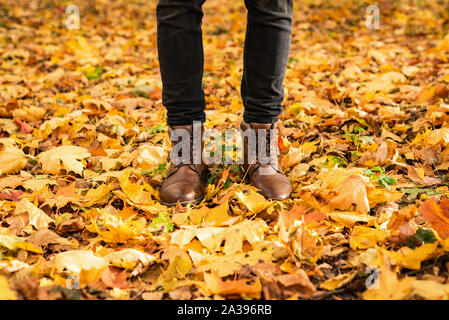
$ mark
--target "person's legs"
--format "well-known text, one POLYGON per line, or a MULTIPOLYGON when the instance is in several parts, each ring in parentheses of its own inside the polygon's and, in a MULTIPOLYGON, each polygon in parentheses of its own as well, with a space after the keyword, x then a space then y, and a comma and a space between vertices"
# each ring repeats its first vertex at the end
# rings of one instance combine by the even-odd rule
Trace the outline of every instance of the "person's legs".
POLYGON ((244 68, 241 89, 241 93, 245 109, 244 114, 244 121, 248 123, 252 122, 261 123, 273 123, 277 121, 282 109, 282 104, 284 97, 283 83, 290 50, 292 29, 293 0, 244 0, 248 11, 244 56, 244 68))
POLYGON ((170 155, 170 167, 160 189, 159 195, 162 203, 168 206, 173 206, 178 203, 185 204, 200 202, 204 196, 204 189, 207 179, 207 169, 202 161, 195 163, 192 155, 202 151, 203 144, 199 142, 200 150, 196 150, 193 141, 202 139, 201 124, 197 134, 194 128, 193 122, 205 122, 205 99, 202 85, 203 67, 204 63, 201 25, 203 15, 202 6, 206 0, 159 0, 157 8, 157 28, 158 52, 163 89, 162 96, 163 103, 167 110, 167 122, 173 149, 170 155), (180 153, 174 152, 179 143, 190 143, 188 147, 189 155, 184 154, 184 147, 180 153), (176 130, 186 134, 187 138, 183 140, 178 138, 175 134, 176 130), (182 158, 187 156, 187 162, 177 163, 173 157, 178 157, 182 158))
POLYGON ((202 6, 206 0, 160 0, 157 6, 157 32, 158 52, 163 89, 162 95, 163 103, 167 110, 167 122, 169 126, 188 125, 195 121, 205 121, 205 102, 202 84, 203 68, 203 50, 201 25, 203 15, 202 6))
MULTIPOLYGON (((284 99, 283 83, 290 50, 292 29, 293 0, 244 0, 248 11, 247 27, 244 54, 244 68, 241 89, 242 98, 245 109, 241 126, 242 131, 251 130, 255 131, 257 137, 265 139, 265 144, 259 145, 259 138, 256 144, 257 156, 250 162, 246 156, 244 166, 249 182, 260 190, 264 197, 281 200, 287 199, 292 191, 291 184, 278 165, 277 122, 282 111, 282 103, 284 99), (264 156, 270 158, 269 163, 262 161, 264 156), (263 155, 265 148, 267 152, 263 155)), ((244 142, 244 150, 249 151, 249 142, 246 138, 244 142)))

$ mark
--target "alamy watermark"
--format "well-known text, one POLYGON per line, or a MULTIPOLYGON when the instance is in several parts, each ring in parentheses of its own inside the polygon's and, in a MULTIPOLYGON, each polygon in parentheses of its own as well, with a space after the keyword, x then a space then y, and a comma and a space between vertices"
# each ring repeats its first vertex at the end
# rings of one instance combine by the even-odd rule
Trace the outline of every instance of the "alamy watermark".
POLYGON ((277 138, 278 136, 278 130, 274 128, 268 129, 257 129, 249 128, 245 130, 233 129, 226 129, 222 131, 214 129, 202 129, 202 125, 200 121, 194 121, 192 127, 192 133, 183 128, 177 128, 170 131, 170 139, 174 144, 170 154, 170 160, 174 165, 185 164, 199 164, 203 162, 207 165, 215 164, 219 165, 224 164, 252 164, 256 163, 264 165, 271 164, 277 168, 277 158, 279 154, 277 138), (206 141, 210 143, 203 150, 203 145, 206 141), (213 146, 212 152, 208 147, 213 146), (228 145, 224 142, 232 142, 228 145))
POLYGON ((79 276, 78 274, 72 274, 66 278, 66 288, 69 289, 73 290, 76 289, 80 289, 80 285, 79 276))
POLYGON ((67 29, 71 30, 76 29, 76 30, 80 29, 80 11, 78 6, 74 5, 70 5, 66 7, 66 13, 68 16, 65 21, 66 27, 67 29))
POLYGON ((368 29, 374 29, 379 30, 380 28, 380 10, 378 6, 376 5, 371 5, 366 8, 366 17, 365 24, 368 29))
POLYGON ((368 266, 365 271, 366 274, 369 274, 365 281, 365 285, 367 289, 379 289, 379 269, 375 266, 368 266))

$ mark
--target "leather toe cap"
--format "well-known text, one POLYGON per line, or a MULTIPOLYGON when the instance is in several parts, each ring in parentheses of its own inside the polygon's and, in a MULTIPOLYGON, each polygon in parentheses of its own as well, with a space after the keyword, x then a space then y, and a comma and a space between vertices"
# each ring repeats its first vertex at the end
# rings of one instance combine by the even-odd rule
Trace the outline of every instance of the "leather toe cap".
POLYGON ((177 182, 170 185, 166 187, 161 189, 160 198, 164 204, 175 205, 179 200, 181 203, 185 203, 192 202, 198 199, 201 195, 201 191, 199 186, 196 186, 186 182, 177 182))
POLYGON ((291 191, 292 193, 292 188, 290 183, 288 179, 283 175, 278 173, 273 175, 258 176, 258 179, 254 179, 251 183, 261 191, 259 192, 267 198, 275 200, 284 200, 290 197, 291 191))

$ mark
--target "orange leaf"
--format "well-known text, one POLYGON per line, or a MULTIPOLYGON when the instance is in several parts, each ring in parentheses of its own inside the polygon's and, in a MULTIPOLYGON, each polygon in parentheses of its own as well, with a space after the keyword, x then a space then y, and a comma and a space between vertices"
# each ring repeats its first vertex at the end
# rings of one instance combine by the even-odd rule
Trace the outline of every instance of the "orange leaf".
POLYGON ((361 175, 351 175, 342 183, 336 187, 333 191, 338 194, 330 200, 329 203, 332 207, 342 210, 347 210, 354 203, 357 207, 357 211, 363 213, 368 213, 370 209, 367 194, 366 183, 367 183, 361 175))
POLYGON ((295 220, 303 220, 306 225, 314 221, 320 221, 326 218, 325 214, 321 212, 316 210, 309 213, 304 213, 308 208, 301 206, 295 204, 288 212, 281 212, 280 216, 287 230, 293 224, 295 220))
POLYGON ((127 275, 126 270, 121 271, 119 268, 115 267, 109 267, 104 270, 101 276, 101 279, 103 283, 107 286, 112 288, 116 288, 125 289, 129 287, 129 285, 127 282, 127 275))
POLYGON ((259 297, 262 287, 258 277, 255 282, 248 285, 249 279, 245 279, 232 281, 222 281, 221 278, 214 274, 204 273, 204 280, 209 290, 216 294, 224 295, 243 294, 259 297))
POLYGON ((107 154, 103 148, 102 144, 100 141, 96 140, 94 140, 89 146, 88 150, 92 156, 107 156, 107 154))
POLYGON ((449 203, 448 205, 449 200, 445 199, 442 200, 439 205, 433 200, 429 199, 422 203, 419 209, 420 213, 422 213, 423 217, 431 224, 433 229, 435 229, 440 236, 445 238, 449 236, 449 209, 448 211, 449 203))

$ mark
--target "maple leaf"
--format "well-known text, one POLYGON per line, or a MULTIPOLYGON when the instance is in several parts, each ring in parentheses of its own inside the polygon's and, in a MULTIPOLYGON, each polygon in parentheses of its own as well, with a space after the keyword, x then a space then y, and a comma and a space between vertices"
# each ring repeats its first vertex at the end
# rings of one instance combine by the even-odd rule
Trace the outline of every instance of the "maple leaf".
POLYGON ((325 281, 320 284, 320 288, 325 289, 331 291, 341 287, 353 280, 357 273, 357 271, 353 271, 353 272, 344 273, 334 277, 325 281))
POLYGON ((355 250, 360 249, 366 249, 375 247, 377 243, 382 241, 387 238, 387 234, 383 231, 378 229, 360 226, 355 226, 352 231, 349 242, 351 247, 355 250))
MULTIPOLYGON (((61 208, 65 206, 69 203, 81 206, 80 201, 83 197, 76 193, 75 184, 72 183, 66 186, 58 188, 56 194, 49 191, 47 187, 44 187, 41 191, 40 189, 40 194, 45 200, 42 205, 43 206, 47 205, 53 207, 61 208)), ((95 194, 95 191, 91 192, 95 194)))
POLYGON ((375 218, 367 214, 364 214, 356 212, 345 212, 339 211, 337 212, 330 212, 326 214, 328 217, 337 222, 347 227, 353 227, 356 223, 360 222, 367 223, 367 225, 371 225, 375 222, 375 218))
POLYGON ((54 222, 54 219, 48 216, 45 212, 38 208, 32 203, 28 200, 24 198, 16 204, 16 208, 14 212, 15 216, 23 214, 29 218, 27 224, 34 226, 37 230, 47 228, 49 224, 54 222))
POLYGON ((329 203, 332 207, 343 210, 348 210, 354 203, 357 207, 357 211, 364 213, 368 213, 370 209, 367 193, 366 187, 368 183, 367 179, 360 175, 352 175, 331 191, 336 193, 337 195, 330 200, 329 203))
POLYGON ((363 293, 363 298, 369 300, 395 300, 406 299, 411 293, 414 280, 413 278, 407 276, 399 280, 396 273, 390 270, 387 266, 383 264, 379 271, 379 280, 374 284, 363 293))
POLYGON ((100 278, 104 270, 108 266, 108 262, 106 259, 96 256, 91 250, 73 250, 64 252, 54 255, 54 267, 58 272, 67 274, 69 276, 77 276, 81 286, 84 286, 91 282, 100 278))
POLYGON ((21 190, 15 192, 10 190, 3 192, 0 193, 0 199, 5 200, 9 200, 13 201, 18 202, 20 201, 19 197, 23 194, 23 191, 19 191, 21 190))
POLYGON ((438 249, 438 242, 433 243, 427 243, 417 248, 413 249, 406 247, 402 247, 397 251, 384 251, 389 258, 392 265, 397 265, 400 267, 416 270, 420 270, 422 262, 439 256, 443 254, 443 251, 438 249))
POLYGON ((105 268, 101 276, 101 281, 106 285, 109 287, 114 288, 125 289, 129 288, 129 283, 128 285, 127 278, 128 276, 126 270, 123 270, 123 271, 118 268, 112 267, 107 267, 109 268, 105 268))
POLYGON ((130 269, 132 270, 139 263, 146 266, 157 259, 154 256, 138 250, 130 248, 125 248, 127 249, 118 250, 109 254, 103 257, 108 260, 111 265, 121 268, 130 269))
POLYGON ((0 300, 16 300, 17 298, 16 294, 15 293, 10 287, 8 281, 5 277, 1 276, 0 277, 0 300))
POLYGON ((79 159, 90 157, 90 153, 84 148, 76 146, 60 146, 41 153, 38 156, 38 163, 42 166, 42 170, 46 173, 51 174, 59 174, 62 168, 68 172, 72 171, 78 174, 82 175, 84 167, 83 163, 79 159))
POLYGON ((283 225, 287 230, 293 225, 295 221, 303 221, 306 225, 314 221, 318 222, 323 220, 327 217, 325 214, 317 210, 306 212, 307 208, 302 206, 296 205, 296 204, 287 212, 281 212, 280 215, 279 222, 283 224, 283 225))
POLYGON ((40 247, 45 247, 51 245, 59 245, 63 248, 69 248, 74 246, 72 242, 67 239, 60 236, 54 232, 48 229, 40 229, 29 237, 28 237, 27 241, 35 246, 40 247))
POLYGON ((144 235, 146 224, 146 219, 142 217, 136 217, 136 214, 132 210, 130 215, 125 210, 120 212, 113 207, 109 207, 100 211, 100 215, 94 219, 91 216, 91 224, 85 227, 90 231, 97 233, 100 237, 106 241, 116 243, 123 243, 128 240, 140 237, 144 235))
POLYGON ((200 224, 203 226, 220 226, 231 219, 233 218, 228 215, 229 207, 228 203, 226 200, 224 203, 211 209, 204 206, 200 208, 191 210, 183 213, 178 214, 178 224, 185 224, 186 221, 189 220, 194 224, 200 224))
MULTIPOLYGON (((407 11, 401 10, 401 1, 382 3, 383 27, 373 33, 362 27, 361 1, 333 1, 331 13, 325 1, 307 1, 293 8, 293 29, 292 44, 284 78, 285 99, 279 121, 280 164, 294 188, 290 198, 283 201, 265 199, 256 189, 244 183, 247 176, 237 165, 215 166, 201 205, 169 208, 161 204, 158 191, 166 173, 170 148, 157 52, 157 28, 147 28, 135 22, 137 18, 156 26, 156 15, 145 15, 156 10, 157 1, 115 1, 113 11, 109 0, 95 2, 96 10, 83 10, 82 21, 90 22, 88 36, 61 28, 56 32, 48 33, 51 18, 64 11, 64 6, 43 5, 37 0, 29 0, 26 7, 16 0, 1 0, 9 16, 0 23, 0 36, 8 42, 0 51, 0 223, 0 298, 55 299, 102 298, 123 299, 321 299, 331 294, 334 299, 449 299, 448 278, 439 258, 449 252, 449 189, 446 182, 449 160, 448 96, 449 92, 447 16, 440 13, 442 6, 429 0, 407 3, 407 11), (362 276, 364 266, 378 266, 379 286, 365 290, 362 276), (65 287, 79 271, 83 288, 90 282, 89 290, 71 290, 65 287), (132 24, 132 38, 116 37, 128 32, 132 24), (395 21, 407 22, 400 29, 395 21)), ((208 38, 202 78, 207 109, 205 126, 222 132, 241 123, 245 109, 239 89, 244 62, 242 48, 245 31, 244 1, 208 0, 203 23, 208 38)), ((206 139, 206 149, 233 147, 241 141, 238 135, 219 144, 206 139)), ((243 152, 233 149, 232 156, 240 159, 243 152)))
POLYGON ((419 211, 427 221, 431 224, 432 228, 436 230, 440 236, 445 238, 449 236, 449 199, 443 198, 439 204, 438 204, 433 200, 430 199, 423 202, 419 208, 419 211))
POLYGON ((260 295, 262 288, 261 282, 257 277, 254 282, 255 283, 249 284, 247 279, 238 280, 230 281, 222 281, 221 278, 214 274, 204 273, 204 279, 207 287, 212 293, 226 296, 227 295, 244 294, 249 297, 257 298, 261 296, 260 295))
POLYGON ((94 189, 89 189, 87 193, 85 194, 83 199, 82 202, 86 207, 89 207, 97 203, 107 195, 113 188, 113 186, 107 184, 103 184, 94 189))
POLYGON ((23 151, 15 146, 16 142, 12 139, 0 139, 0 174, 14 173, 18 172, 26 166, 28 162, 27 158, 23 151))
POLYGON ((220 249, 220 246, 223 240, 225 241, 223 252, 227 255, 231 255, 242 250, 243 241, 246 240, 251 244, 255 244, 263 240, 264 234, 268 227, 264 221, 259 219, 253 221, 249 220, 226 228, 213 227, 193 228, 187 228, 183 230, 178 230, 172 233, 170 243, 182 247, 188 244, 196 237, 201 243, 206 248, 213 252, 220 249))
POLYGON ((263 197, 260 193, 256 192, 254 187, 250 187, 250 188, 237 191, 235 193, 240 202, 248 209, 250 213, 258 213, 263 210, 267 208, 270 204, 270 202, 263 197))
POLYGON ((273 255, 273 249, 266 244, 260 243, 262 244, 256 245, 254 249, 246 252, 238 253, 231 255, 220 255, 203 253, 200 251, 188 249, 189 254, 198 271, 202 272, 215 271, 219 277, 224 277, 233 274, 238 271, 246 264, 251 266, 255 265, 261 261, 270 261, 273 255))
POLYGON ((170 263, 168 267, 159 277, 158 281, 164 288, 166 292, 170 291, 172 287, 173 287, 177 280, 183 279, 186 275, 192 268, 192 264, 188 256, 184 255, 176 255, 170 263))

